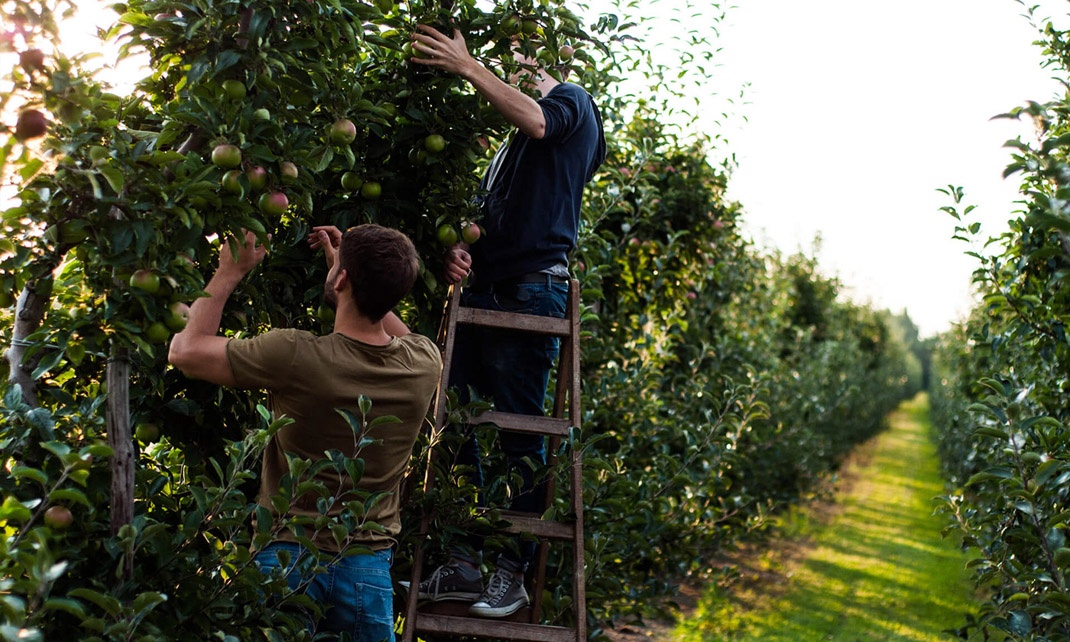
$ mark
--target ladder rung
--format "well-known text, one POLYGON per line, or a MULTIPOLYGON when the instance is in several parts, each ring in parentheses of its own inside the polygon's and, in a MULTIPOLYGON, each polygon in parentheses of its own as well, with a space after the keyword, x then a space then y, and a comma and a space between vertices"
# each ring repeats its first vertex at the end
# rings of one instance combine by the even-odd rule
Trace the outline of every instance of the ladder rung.
POLYGON ((464 635, 480 637, 495 637, 503 639, 531 642, 575 642, 576 633, 573 629, 556 626, 490 620, 482 618, 462 617, 420 613, 418 617, 417 631, 435 634, 464 635))
POLYGON ((500 517, 510 525, 502 530, 511 533, 528 533, 540 537, 562 540, 571 540, 575 535, 575 523, 548 520, 520 513, 503 512, 500 517))
POLYGON ((470 423, 474 424, 489 423, 495 424, 501 429, 517 432, 563 437, 567 437, 572 424, 569 419, 539 416, 524 415, 494 411, 487 411, 471 418, 470 423))
POLYGON ((571 335, 571 323, 569 319, 480 309, 464 307, 459 307, 456 311, 456 323, 488 327, 503 328, 563 337, 571 335))

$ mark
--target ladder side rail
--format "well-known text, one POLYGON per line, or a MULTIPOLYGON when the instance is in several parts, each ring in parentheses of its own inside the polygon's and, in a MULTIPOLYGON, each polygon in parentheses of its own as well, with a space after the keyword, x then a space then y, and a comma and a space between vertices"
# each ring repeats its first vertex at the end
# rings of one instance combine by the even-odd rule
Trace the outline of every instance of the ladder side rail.
MULTIPOLYGON (((461 290, 459 284, 455 284, 450 287, 437 341, 442 351, 442 372, 440 376, 439 389, 435 400, 434 421, 431 431, 428 445, 427 466, 425 473, 423 492, 428 493, 434 486, 434 452, 444 430, 448 403, 447 391, 456 332, 456 322, 461 290)), ((425 540, 430 529, 431 519, 430 513, 425 511, 421 518, 414 549, 409 589, 407 593, 403 642, 414 642, 416 630, 415 622, 417 617, 419 584, 423 571, 425 540)))
MULTIPOLYGON (((575 536, 573 540, 573 562, 574 566, 573 589, 576 641, 583 642, 587 639, 586 625, 584 520, 583 503, 582 451, 578 448, 570 448, 572 483, 572 508, 575 519, 575 536)), ((575 429, 579 432, 581 425, 581 389, 580 320, 582 312, 578 279, 571 279, 569 288, 568 315, 571 324, 569 340, 573 347, 569 354, 571 374, 569 380, 571 387, 568 401, 569 405, 569 416, 575 429)))

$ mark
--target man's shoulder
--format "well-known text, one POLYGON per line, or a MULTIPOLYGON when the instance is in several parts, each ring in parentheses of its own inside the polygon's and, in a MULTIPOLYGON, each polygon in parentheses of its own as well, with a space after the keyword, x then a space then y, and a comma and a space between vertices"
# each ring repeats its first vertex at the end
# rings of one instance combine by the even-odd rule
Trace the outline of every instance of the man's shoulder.
POLYGON ((556 85, 548 92, 547 97, 551 97, 556 95, 563 96, 567 96, 577 98, 591 98, 590 93, 584 88, 577 84, 569 82, 561 82, 556 85))
POLYGON ((424 335, 417 333, 410 333, 398 338, 398 341, 405 345, 411 346, 413 350, 418 351, 430 357, 434 360, 441 360, 440 352, 434 341, 424 335))

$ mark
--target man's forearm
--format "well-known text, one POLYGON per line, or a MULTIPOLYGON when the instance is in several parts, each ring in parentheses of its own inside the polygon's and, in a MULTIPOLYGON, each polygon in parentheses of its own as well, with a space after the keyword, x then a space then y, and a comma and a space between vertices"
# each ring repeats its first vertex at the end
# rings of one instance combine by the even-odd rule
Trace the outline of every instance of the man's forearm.
POLYGON ((197 299, 191 307, 187 325, 183 332, 195 336, 213 336, 218 333, 225 304, 243 277, 232 273, 221 273, 217 271, 207 285, 205 291, 209 296, 197 299))
POLYGON ((226 357, 226 338, 218 335, 223 310, 228 299, 243 277, 230 272, 217 272, 206 286, 205 291, 208 296, 197 299, 192 305, 186 327, 172 338, 169 353, 169 361, 187 375, 225 385, 235 385, 234 377, 226 357))
POLYGON ((534 139, 541 139, 545 133, 545 118, 541 108, 536 100, 498 78, 493 72, 473 60, 473 64, 469 65, 462 75, 511 124, 528 136, 534 139))

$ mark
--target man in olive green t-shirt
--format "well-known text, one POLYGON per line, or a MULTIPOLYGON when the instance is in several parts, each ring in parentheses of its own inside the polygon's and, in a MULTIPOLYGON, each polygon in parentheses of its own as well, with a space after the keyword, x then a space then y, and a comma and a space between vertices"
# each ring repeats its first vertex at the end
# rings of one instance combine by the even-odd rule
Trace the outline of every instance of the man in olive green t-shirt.
MULTIPOLYGON (((187 375, 227 386, 269 390, 273 413, 295 420, 275 435, 264 451, 259 504, 273 511, 271 500, 289 469, 287 455, 318 461, 331 449, 364 460, 364 471, 356 486, 359 491, 387 493, 364 517, 383 528, 352 531, 340 548, 329 528, 306 532, 320 552, 339 553, 355 544, 371 550, 370 554, 340 556, 323 572, 305 578, 292 571, 287 577, 293 588, 307 581, 309 597, 329 608, 316 629, 348 633, 356 641, 393 640, 392 586, 389 574, 394 538, 400 530, 398 490, 416 437, 426 416, 441 375, 441 355, 432 341, 410 330, 390 311, 411 288, 417 276, 418 259, 411 241, 399 232, 375 225, 360 225, 343 234, 335 227, 315 228, 309 238, 311 247, 324 249, 329 270, 325 285, 325 300, 336 307, 334 332, 324 337, 292 329, 274 330, 250 339, 231 339, 217 335, 224 304, 241 280, 262 261, 267 251, 247 232, 235 257, 224 247, 216 273, 205 288, 208 295, 192 304, 188 325, 172 339, 168 360, 187 375), (364 446, 337 409, 347 409, 360 418, 359 398, 363 396, 372 401, 369 423, 377 417, 394 416, 398 421, 381 422, 362 435, 373 440, 364 446)), ((291 569, 303 552, 293 533, 285 530, 256 556, 261 568, 280 567, 279 552, 287 552, 291 569)), ((327 514, 337 516, 354 482, 325 467, 317 478, 338 498, 327 514)), ((310 493, 295 499, 287 516, 318 516, 317 495, 310 493)))

